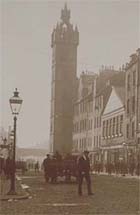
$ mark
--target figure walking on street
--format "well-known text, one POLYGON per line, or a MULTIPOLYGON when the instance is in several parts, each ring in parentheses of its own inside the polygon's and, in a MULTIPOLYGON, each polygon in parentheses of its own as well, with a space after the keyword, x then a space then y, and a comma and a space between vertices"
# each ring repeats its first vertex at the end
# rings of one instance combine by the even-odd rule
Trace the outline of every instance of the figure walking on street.
POLYGON ((46 157, 43 162, 44 173, 45 181, 48 182, 50 177, 50 165, 51 159, 49 154, 47 154, 46 157))
POLYGON ((89 153, 88 151, 84 151, 83 155, 78 159, 78 193, 81 197, 82 193, 82 186, 83 180, 85 177, 87 185, 88 195, 93 195, 91 188, 90 170, 90 163, 88 155, 89 153))

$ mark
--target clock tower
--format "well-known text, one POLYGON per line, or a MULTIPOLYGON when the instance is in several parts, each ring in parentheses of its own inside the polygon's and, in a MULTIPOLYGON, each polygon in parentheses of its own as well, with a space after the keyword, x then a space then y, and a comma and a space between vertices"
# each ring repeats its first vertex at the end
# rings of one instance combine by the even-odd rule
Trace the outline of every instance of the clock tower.
POLYGON ((51 124, 50 129, 50 136, 51 152, 55 153, 57 150, 61 153, 70 153, 72 148, 72 142, 73 120, 73 105, 76 92, 76 86, 77 74, 76 76, 77 68, 77 48, 79 41, 79 33, 77 27, 78 26, 74 27, 70 22, 70 10, 68 10, 66 3, 63 10, 62 8, 61 12, 61 20, 56 26, 53 30, 52 35, 51 45, 52 49, 52 71, 51 94, 51 115, 50 120, 51 124))

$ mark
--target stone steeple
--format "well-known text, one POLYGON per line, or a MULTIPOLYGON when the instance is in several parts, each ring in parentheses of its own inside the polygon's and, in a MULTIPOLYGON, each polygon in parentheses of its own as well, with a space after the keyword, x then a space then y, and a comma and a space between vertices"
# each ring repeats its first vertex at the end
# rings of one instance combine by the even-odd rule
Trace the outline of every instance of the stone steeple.
POLYGON ((65 3, 64 9, 61 10, 61 19, 63 23, 68 24, 70 19, 70 10, 67 9, 67 4, 65 3))
POLYGON ((71 153, 72 145, 73 120, 73 106, 75 95, 76 86, 77 80, 77 49, 79 41, 79 35, 78 28, 73 26, 70 22, 70 11, 65 3, 64 9, 61 10, 61 20, 57 23, 55 28, 53 29, 52 36, 51 44, 52 50, 52 82, 51 86, 52 90, 51 101, 51 125, 50 138, 51 152, 55 152, 57 150, 62 153, 71 153))
POLYGON ((70 22, 70 10, 68 9, 66 4, 65 3, 64 9, 61 10, 61 22, 57 22, 57 24, 52 33, 52 42, 51 46, 53 47, 56 43, 60 43, 62 42, 69 43, 77 45, 79 44, 79 34, 77 26, 73 27, 73 26, 70 22))

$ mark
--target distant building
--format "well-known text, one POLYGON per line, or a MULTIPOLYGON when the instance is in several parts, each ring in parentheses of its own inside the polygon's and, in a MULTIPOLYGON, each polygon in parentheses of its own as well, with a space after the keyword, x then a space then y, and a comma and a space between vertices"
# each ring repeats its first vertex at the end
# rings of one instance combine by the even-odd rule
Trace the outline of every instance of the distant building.
POLYGON ((126 64, 126 74, 125 91, 126 97, 125 97, 126 117, 126 137, 127 155, 129 159, 129 156, 134 156, 138 153, 140 157, 140 49, 138 49, 136 53, 132 54, 130 57, 130 62, 126 64))
POLYGON ((29 148, 23 148, 17 147, 16 150, 16 160, 26 161, 28 161, 26 162, 31 161, 35 163, 37 160, 41 165, 43 161, 43 159, 47 156, 45 155, 49 152, 47 150, 42 148, 43 149, 29 148))
POLYGON ((52 49, 52 71, 51 94, 51 117, 50 122, 51 120, 50 131, 50 144, 51 144, 50 148, 51 152, 55 152, 57 150, 62 153, 71 152, 72 148, 72 140, 73 118, 73 110, 74 98, 76 94, 76 87, 77 79, 76 75, 77 69, 77 48, 79 41, 79 33, 77 27, 74 28, 70 21, 70 10, 67 9, 66 3, 64 8, 61 12, 61 22, 57 24, 53 31, 52 36, 52 41, 51 45, 52 49))

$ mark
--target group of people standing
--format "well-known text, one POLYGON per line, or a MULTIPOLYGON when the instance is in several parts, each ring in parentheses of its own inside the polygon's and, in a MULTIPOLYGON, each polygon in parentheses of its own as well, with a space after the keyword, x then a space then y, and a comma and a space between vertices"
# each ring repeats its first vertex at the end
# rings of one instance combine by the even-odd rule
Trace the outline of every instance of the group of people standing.
POLYGON ((46 182, 52 181, 50 182, 55 183, 57 180, 57 173, 59 165, 60 161, 61 163, 62 158, 61 154, 58 153, 60 152, 56 152, 55 155, 51 156, 50 154, 47 154, 45 160, 44 158, 43 164, 44 174, 46 182))
POLYGON ((96 173, 106 172, 106 174, 107 172, 110 176, 112 173, 117 175, 119 174, 123 175, 130 174, 131 176, 135 175, 139 176, 140 174, 140 161, 136 162, 134 159, 130 159, 129 162, 126 163, 122 158, 121 160, 119 160, 115 162, 108 162, 105 164, 102 163, 98 161, 96 161, 93 167, 93 171, 96 173))
POLYGON ((6 160, 2 154, 0 154, 0 175, 2 175, 2 174, 6 176, 7 179, 9 179, 13 173, 13 170, 15 167, 14 163, 12 159, 9 158, 11 157, 7 157, 6 160))
MULTIPOLYGON (((88 151, 84 151, 83 154, 76 159, 74 165, 71 167, 75 170, 76 168, 76 175, 78 183, 78 193, 81 197, 82 193, 82 189, 83 179, 85 178, 87 185, 87 189, 88 195, 93 195, 91 187, 90 168, 90 161, 88 156, 89 152, 88 151)), ((57 179, 57 172, 62 170, 62 165, 58 165, 61 164, 62 164, 62 156, 58 153, 60 152, 56 152, 51 158, 50 154, 47 154, 46 157, 43 162, 44 174, 46 182, 52 181, 50 182, 55 183, 57 179)), ((66 175, 64 176, 67 176, 71 174, 71 170, 69 165, 67 166, 66 164, 66 168, 65 171, 66 175)), ((68 155, 64 158, 64 162, 66 163, 68 159, 71 159, 71 157, 72 156, 68 155)), ((71 161, 72 163, 72 160, 71 161)))

